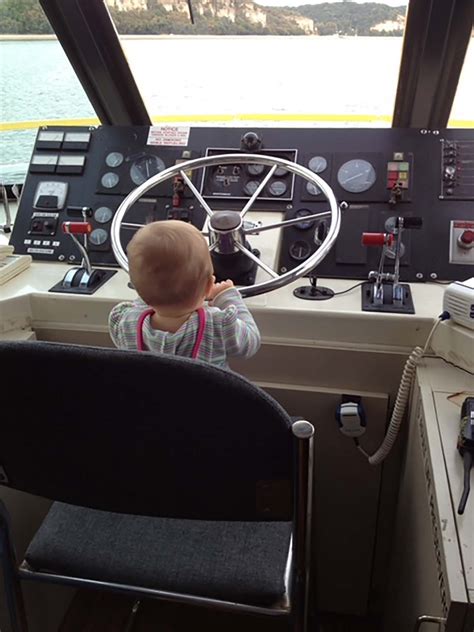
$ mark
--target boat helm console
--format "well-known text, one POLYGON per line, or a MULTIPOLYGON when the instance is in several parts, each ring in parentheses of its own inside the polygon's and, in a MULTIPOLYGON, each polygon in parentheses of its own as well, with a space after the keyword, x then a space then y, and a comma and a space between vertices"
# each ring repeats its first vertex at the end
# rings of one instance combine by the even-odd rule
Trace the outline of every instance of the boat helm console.
MULTIPOLYGON (((392 282, 394 296, 398 280, 407 282, 461 280, 470 276, 474 262, 474 130, 355 129, 304 129, 193 127, 102 126, 97 128, 43 127, 38 132, 11 240, 17 254, 30 254, 35 260, 76 264, 83 258, 75 243, 62 228, 65 222, 85 221, 89 224, 87 246, 92 266, 118 266, 113 247, 114 218, 125 197, 152 177, 185 161, 207 157, 204 168, 189 170, 183 179, 179 169, 171 176, 146 190, 130 205, 116 238, 123 252, 136 227, 150 221, 173 218, 189 221, 206 232, 207 211, 241 212, 252 199, 252 210, 264 218, 267 212, 280 213, 282 221, 293 220, 282 230, 275 273, 284 276, 298 268, 309 274, 314 256, 326 245, 335 218, 330 217, 330 206, 317 178, 333 190, 342 216, 338 238, 315 272, 319 277, 347 279, 375 279, 380 286, 392 282), (271 159, 291 162, 318 176, 310 180, 278 164, 272 171, 271 159), (223 159, 229 154, 256 157, 254 162, 223 159), (266 164, 257 161, 257 154, 270 161, 266 164)), ((245 246, 252 252, 252 232, 257 233, 258 225, 246 222, 243 226, 245 246)), ((255 275, 237 271, 235 281, 244 286, 253 284, 255 275)), ((228 257, 221 276, 233 276, 233 266, 228 257)), ((377 303, 376 292, 369 289, 369 303, 377 303)))

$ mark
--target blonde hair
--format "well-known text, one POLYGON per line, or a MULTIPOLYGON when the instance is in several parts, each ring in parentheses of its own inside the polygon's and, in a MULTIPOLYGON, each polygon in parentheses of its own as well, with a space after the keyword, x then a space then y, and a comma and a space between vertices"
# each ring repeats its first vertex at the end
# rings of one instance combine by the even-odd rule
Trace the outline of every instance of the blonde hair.
POLYGON ((139 296, 149 305, 154 307, 165 306, 175 306, 192 307, 203 298, 213 274, 212 264, 207 243, 200 231, 190 224, 180 221, 168 220, 151 223, 138 230, 127 247, 130 277, 139 296))

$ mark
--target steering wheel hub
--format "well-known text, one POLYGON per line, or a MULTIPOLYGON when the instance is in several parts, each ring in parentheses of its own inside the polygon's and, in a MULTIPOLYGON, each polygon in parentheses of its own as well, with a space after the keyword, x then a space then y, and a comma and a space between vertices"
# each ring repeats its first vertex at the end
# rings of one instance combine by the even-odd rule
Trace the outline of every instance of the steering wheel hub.
POLYGON ((235 230, 239 228, 242 224, 242 219, 240 213, 236 211, 226 210, 222 210, 214 213, 210 220, 210 228, 215 231, 225 232, 235 230))

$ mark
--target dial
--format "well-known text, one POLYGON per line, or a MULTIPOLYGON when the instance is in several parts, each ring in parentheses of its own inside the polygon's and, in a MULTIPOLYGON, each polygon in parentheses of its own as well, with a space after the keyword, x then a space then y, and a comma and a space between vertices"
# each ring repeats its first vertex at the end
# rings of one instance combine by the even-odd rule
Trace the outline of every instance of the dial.
POLYGON ((287 190, 287 186, 285 182, 281 181, 273 181, 269 186, 269 191, 272 196, 282 196, 287 190))
POLYGON ((107 241, 108 235, 107 231, 101 228, 97 228, 99 229, 95 229, 90 233, 89 238, 90 243, 96 246, 102 245, 103 244, 107 241))
POLYGON ((308 168, 315 173, 319 174, 323 172, 327 167, 327 159, 322 156, 313 156, 308 163, 308 168))
POLYGON ((98 208, 97 208, 94 213, 94 217, 97 222, 101 224, 104 224, 108 222, 112 219, 113 215, 113 211, 108 207, 103 206, 98 208))
POLYGON ((133 163, 130 169, 130 176, 134 184, 139 185, 143 183, 151 177, 162 171, 166 168, 162 159, 156 156, 145 154, 136 159, 133 163))
MULTIPOLYGON (((301 230, 307 230, 314 226, 316 220, 304 220, 294 225, 295 227, 301 230)), ((295 213, 295 218, 298 217, 304 218, 305 217, 314 214, 310 210, 306 209, 300 209, 295 213)))
POLYGON ((247 166, 247 170, 250 175, 261 175, 266 167, 262 164, 250 164, 247 166))
POLYGON ((360 159, 354 159, 346 162, 340 167, 337 176, 338 183, 346 191, 354 193, 360 193, 366 191, 372 187, 376 180, 376 173, 372 164, 366 160, 360 159))
POLYGON ((311 195, 317 195, 321 194, 321 191, 317 185, 312 182, 307 182, 306 184, 306 188, 307 192, 311 195))
POLYGON ((122 153, 118 152, 110 152, 106 157, 105 161, 107 165, 108 166, 112 168, 118 167, 119 166, 123 163, 124 159, 124 157, 122 153))
POLYGON ((303 240, 299 240, 292 243, 289 248, 289 253, 292 259, 298 261, 302 261, 306 259, 311 253, 311 247, 309 243, 303 240))
POLYGON ((274 173, 274 176, 279 177, 285 176, 288 172, 284 167, 277 167, 277 168, 274 173))
POLYGON ((116 173, 112 172, 107 172, 102 176, 101 181, 102 186, 109 189, 115 187, 119 182, 119 177, 116 173))
POLYGON ((258 181, 254 180, 250 180, 245 184, 244 189, 244 193, 250 196, 254 194, 260 184, 258 181))

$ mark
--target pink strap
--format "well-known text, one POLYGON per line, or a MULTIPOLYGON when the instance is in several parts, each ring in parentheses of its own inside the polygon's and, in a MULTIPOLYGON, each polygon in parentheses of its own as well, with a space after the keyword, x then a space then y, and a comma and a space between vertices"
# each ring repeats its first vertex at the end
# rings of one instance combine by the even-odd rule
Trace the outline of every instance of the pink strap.
MULTIPOLYGON (((204 333, 206 322, 206 314, 204 308, 199 308, 197 311, 199 323, 198 328, 197 337, 192 352, 191 358, 195 359, 198 356, 204 333)), ((137 348, 140 352, 146 350, 144 342, 143 329, 144 322, 146 318, 154 313, 154 310, 151 308, 144 311, 140 316, 137 325, 137 348)))
POLYGON ((137 325, 137 348, 140 352, 146 350, 144 343, 143 330, 143 325, 146 318, 154 314, 154 310, 151 308, 144 311, 140 316, 137 325))
POLYGON ((199 353, 199 352, 203 337, 206 323, 206 314, 204 308, 199 308, 197 311, 198 315, 199 323, 196 341, 192 352, 191 358, 196 359, 199 353))

